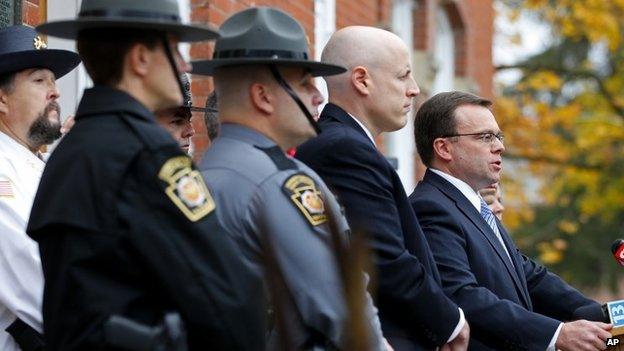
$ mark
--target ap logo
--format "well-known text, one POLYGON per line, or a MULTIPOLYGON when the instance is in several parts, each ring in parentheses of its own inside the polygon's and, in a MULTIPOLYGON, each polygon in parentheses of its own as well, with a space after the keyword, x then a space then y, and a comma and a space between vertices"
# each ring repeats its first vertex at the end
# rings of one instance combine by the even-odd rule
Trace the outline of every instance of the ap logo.
POLYGON ((617 300, 619 301, 608 302, 608 308, 609 316, 614 328, 620 327, 624 326, 624 300, 617 300))

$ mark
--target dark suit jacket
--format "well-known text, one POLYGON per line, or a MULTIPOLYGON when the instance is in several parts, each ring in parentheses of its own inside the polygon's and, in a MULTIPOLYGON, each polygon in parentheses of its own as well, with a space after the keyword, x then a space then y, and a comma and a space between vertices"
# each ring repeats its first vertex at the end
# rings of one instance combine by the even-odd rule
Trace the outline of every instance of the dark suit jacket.
POLYGON ((444 290, 464 311, 471 328, 471 350, 546 350, 561 320, 570 320, 575 309, 581 306, 595 303, 535 262, 520 253, 503 226, 497 221, 498 227, 510 255, 513 260, 513 266, 493 231, 474 206, 454 185, 429 169, 410 197, 410 202, 416 213, 432 250, 442 278, 444 290))
POLYGON ((370 246, 374 252, 378 281, 378 299, 377 304, 384 334, 397 351, 432 348, 445 343, 458 323, 459 315, 457 306, 445 296, 440 286, 440 277, 428 245, 416 218, 410 206, 399 177, 383 155, 379 152, 360 126, 344 111, 336 105, 328 104, 323 110, 320 120, 321 135, 298 148, 296 156, 316 171, 336 194, 340 203, 345 207, 345 213, 350 225, 355 233, 366 232, 370 237, 370 246))

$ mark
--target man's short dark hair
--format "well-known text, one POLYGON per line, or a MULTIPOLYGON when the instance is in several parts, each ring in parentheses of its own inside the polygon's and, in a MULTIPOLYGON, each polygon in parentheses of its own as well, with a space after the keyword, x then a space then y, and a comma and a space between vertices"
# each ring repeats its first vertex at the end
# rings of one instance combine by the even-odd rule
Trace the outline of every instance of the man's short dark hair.
POLYGON ((113 28, 99 28, 95 29, 85 29, 80 32, 77 39, 77 48, 88 73, 95 84, 101 84, 111 86, 115 86, 122 80, 123 68, 123 63, 126 55, 132 46, 136 44, 144 44, 150 49, 155 48, 161 41, 164 34, 157 31, 137 30, 113 28))
POLYGON ((218 112, 217 95, 215 90, 208 96, 206 104, 206 108, 204 116, 208 138, 212 141, 218 136, 220 129, 220 125, 218 116, 218 112))
POLYGON ((447 135, 456 134, 456 125, 455 112, 457 108, 463 105, 473 105, 482 106, 488 108, 492 105, 491 101, 472 94, 456 91, 451 92, 446 92, 437 94, 429 99, 421 106, 416 115, 414 123, 414 133, 417 149, 422 161, 426 167, 430 167, 433 159, 433 143, 435 139, 447 135))
POLYGON ((7 72, 9 73, 0 74, 0 90, 2 90, 6 93, 11 93, 14 87, 13 85, 15 77, 17 73, 18 72, 7 72))

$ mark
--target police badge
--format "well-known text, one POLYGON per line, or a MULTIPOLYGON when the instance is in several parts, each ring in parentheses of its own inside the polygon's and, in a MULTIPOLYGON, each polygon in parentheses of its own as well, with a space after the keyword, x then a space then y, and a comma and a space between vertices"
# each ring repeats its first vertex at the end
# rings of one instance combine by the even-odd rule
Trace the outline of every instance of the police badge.
POLYGON ((217 207, 200 173, 192 168, 192 162, 190 158, 186 156, 177 156, 166 161, 159 172, 158 177, 170 185, 164 190, 166 194, 188 219, 194 222, 202 218, 213 211, 217 207))

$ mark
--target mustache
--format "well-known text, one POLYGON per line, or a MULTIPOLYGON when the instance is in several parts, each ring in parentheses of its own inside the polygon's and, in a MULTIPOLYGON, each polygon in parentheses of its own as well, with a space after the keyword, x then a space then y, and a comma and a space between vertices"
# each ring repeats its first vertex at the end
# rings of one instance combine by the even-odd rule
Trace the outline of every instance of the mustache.
POLYGON ((60 119, 61 114, 60 107, 60 106, 57 101, 52 101, 46 106, 43 112, 43 115, 48 116, 51 111, 56 111, 60 119))

